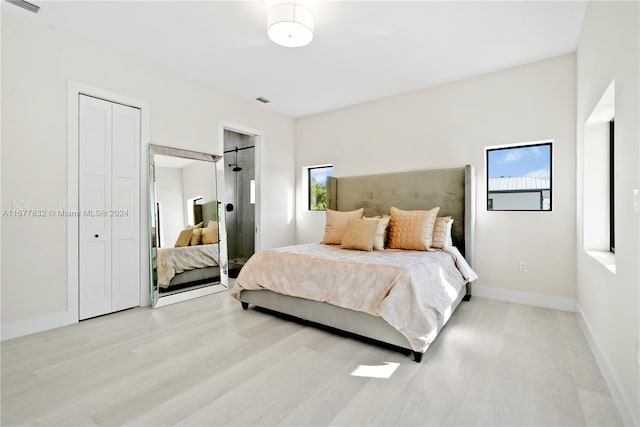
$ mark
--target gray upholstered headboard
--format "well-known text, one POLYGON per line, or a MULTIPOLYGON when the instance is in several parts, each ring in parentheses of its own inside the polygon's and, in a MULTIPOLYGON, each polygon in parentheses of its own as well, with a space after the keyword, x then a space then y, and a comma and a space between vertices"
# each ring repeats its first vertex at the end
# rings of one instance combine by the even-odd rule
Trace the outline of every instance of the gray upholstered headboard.
POLYGON ((454 220, 452 234, 454 244, 463 254, 469 263, 473 266, 473 235, 475 219, 475 173, 472 165, 458 168, 439 169, 350 177, 333 177, 328 180, 327 196, 328 208, 335 210, 347 211, 364 208, 364 216, 388 214, 392 206, 405 210, 430 209, 436 206, 440 206, 439 216, 451 216, 454 220))

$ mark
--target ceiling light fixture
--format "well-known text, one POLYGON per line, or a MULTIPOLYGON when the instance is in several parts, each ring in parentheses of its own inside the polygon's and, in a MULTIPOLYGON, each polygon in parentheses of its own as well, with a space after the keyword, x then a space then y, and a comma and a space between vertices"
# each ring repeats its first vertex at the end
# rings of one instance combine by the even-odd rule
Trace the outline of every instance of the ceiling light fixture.
POLYGON ((313 26, 314 20, 310 9, 300 4, 293 2, 283 2, 275 5, 268 10, 268 35, 271 40, 279 45, 287 47, 301 47, 310 43, 313 38, 313 26))

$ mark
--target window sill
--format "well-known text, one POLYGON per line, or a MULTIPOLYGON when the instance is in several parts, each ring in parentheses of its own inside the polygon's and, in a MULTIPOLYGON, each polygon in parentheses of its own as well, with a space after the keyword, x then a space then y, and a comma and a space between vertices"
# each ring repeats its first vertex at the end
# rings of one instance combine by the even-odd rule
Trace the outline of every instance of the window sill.
POLYGON ((615 254, 607 251, 597 251, 589 250, 585 252, 613 273, 616 274, 615 254))

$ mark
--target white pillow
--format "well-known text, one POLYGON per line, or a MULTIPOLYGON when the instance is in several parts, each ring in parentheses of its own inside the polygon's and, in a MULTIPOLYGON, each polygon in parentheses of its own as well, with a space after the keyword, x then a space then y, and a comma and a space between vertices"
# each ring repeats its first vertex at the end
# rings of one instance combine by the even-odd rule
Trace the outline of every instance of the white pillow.
POLYGON ((388 230, 390 218, 388 215, 382 217, 378 216, 374 217, 363 217, 363 220, 377 221, 378 225, 374 242, 373 250, 384 250, 387 241, 388 235, 388 230))
POLYGON ((445 247, 452 247, 454 246, 452 240, 452 225, 454 221, 452 217, 448 222, 447 224, 447 228, 446 237, 445 247))

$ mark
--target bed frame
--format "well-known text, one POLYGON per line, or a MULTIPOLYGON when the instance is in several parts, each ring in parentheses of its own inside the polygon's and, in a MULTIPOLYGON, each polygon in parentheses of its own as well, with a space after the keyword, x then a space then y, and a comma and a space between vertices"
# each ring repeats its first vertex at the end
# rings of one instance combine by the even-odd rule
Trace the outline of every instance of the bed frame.
POLYGON ((164 288, 159 286, 160 293, 170 291, 177 286, 185 286, 190 284, 195 285, 215 281, 220 282, 220 270, 219 266, 213 266, 209 267, 204 267, 191 270, 187 270, 181 273, 177 273, 170 281, 168 286, 164 288))
MULTIPOLYGON (((472 165, 458 168, 441 169, 341 178, 329 178, 327 186, 328 208, 347 212, 363 207, 365 216, 381 215, 389 212, 391 205, 404 210, 425 209, 440 206, 439 216, 451 216, 454 220, 451 239, 473 268, 473 241, 475 217, 475 173, 472 165)), ((247 310, 250 304, 314 325, 328 328, 411 352, 416 362, 421 362, 423 353, 411 350, 408 340, 381 317, 338 307, 330 304, 283 295, 266 290, 244 290, 240 295, 242 307, 247 310)), ((462 300, 468 300, 471 296, 471 282, 462 290, 452 304, 451 314, 462 300)), ((439 319, 437 330, 441 330, 449 318, 439 319)))

